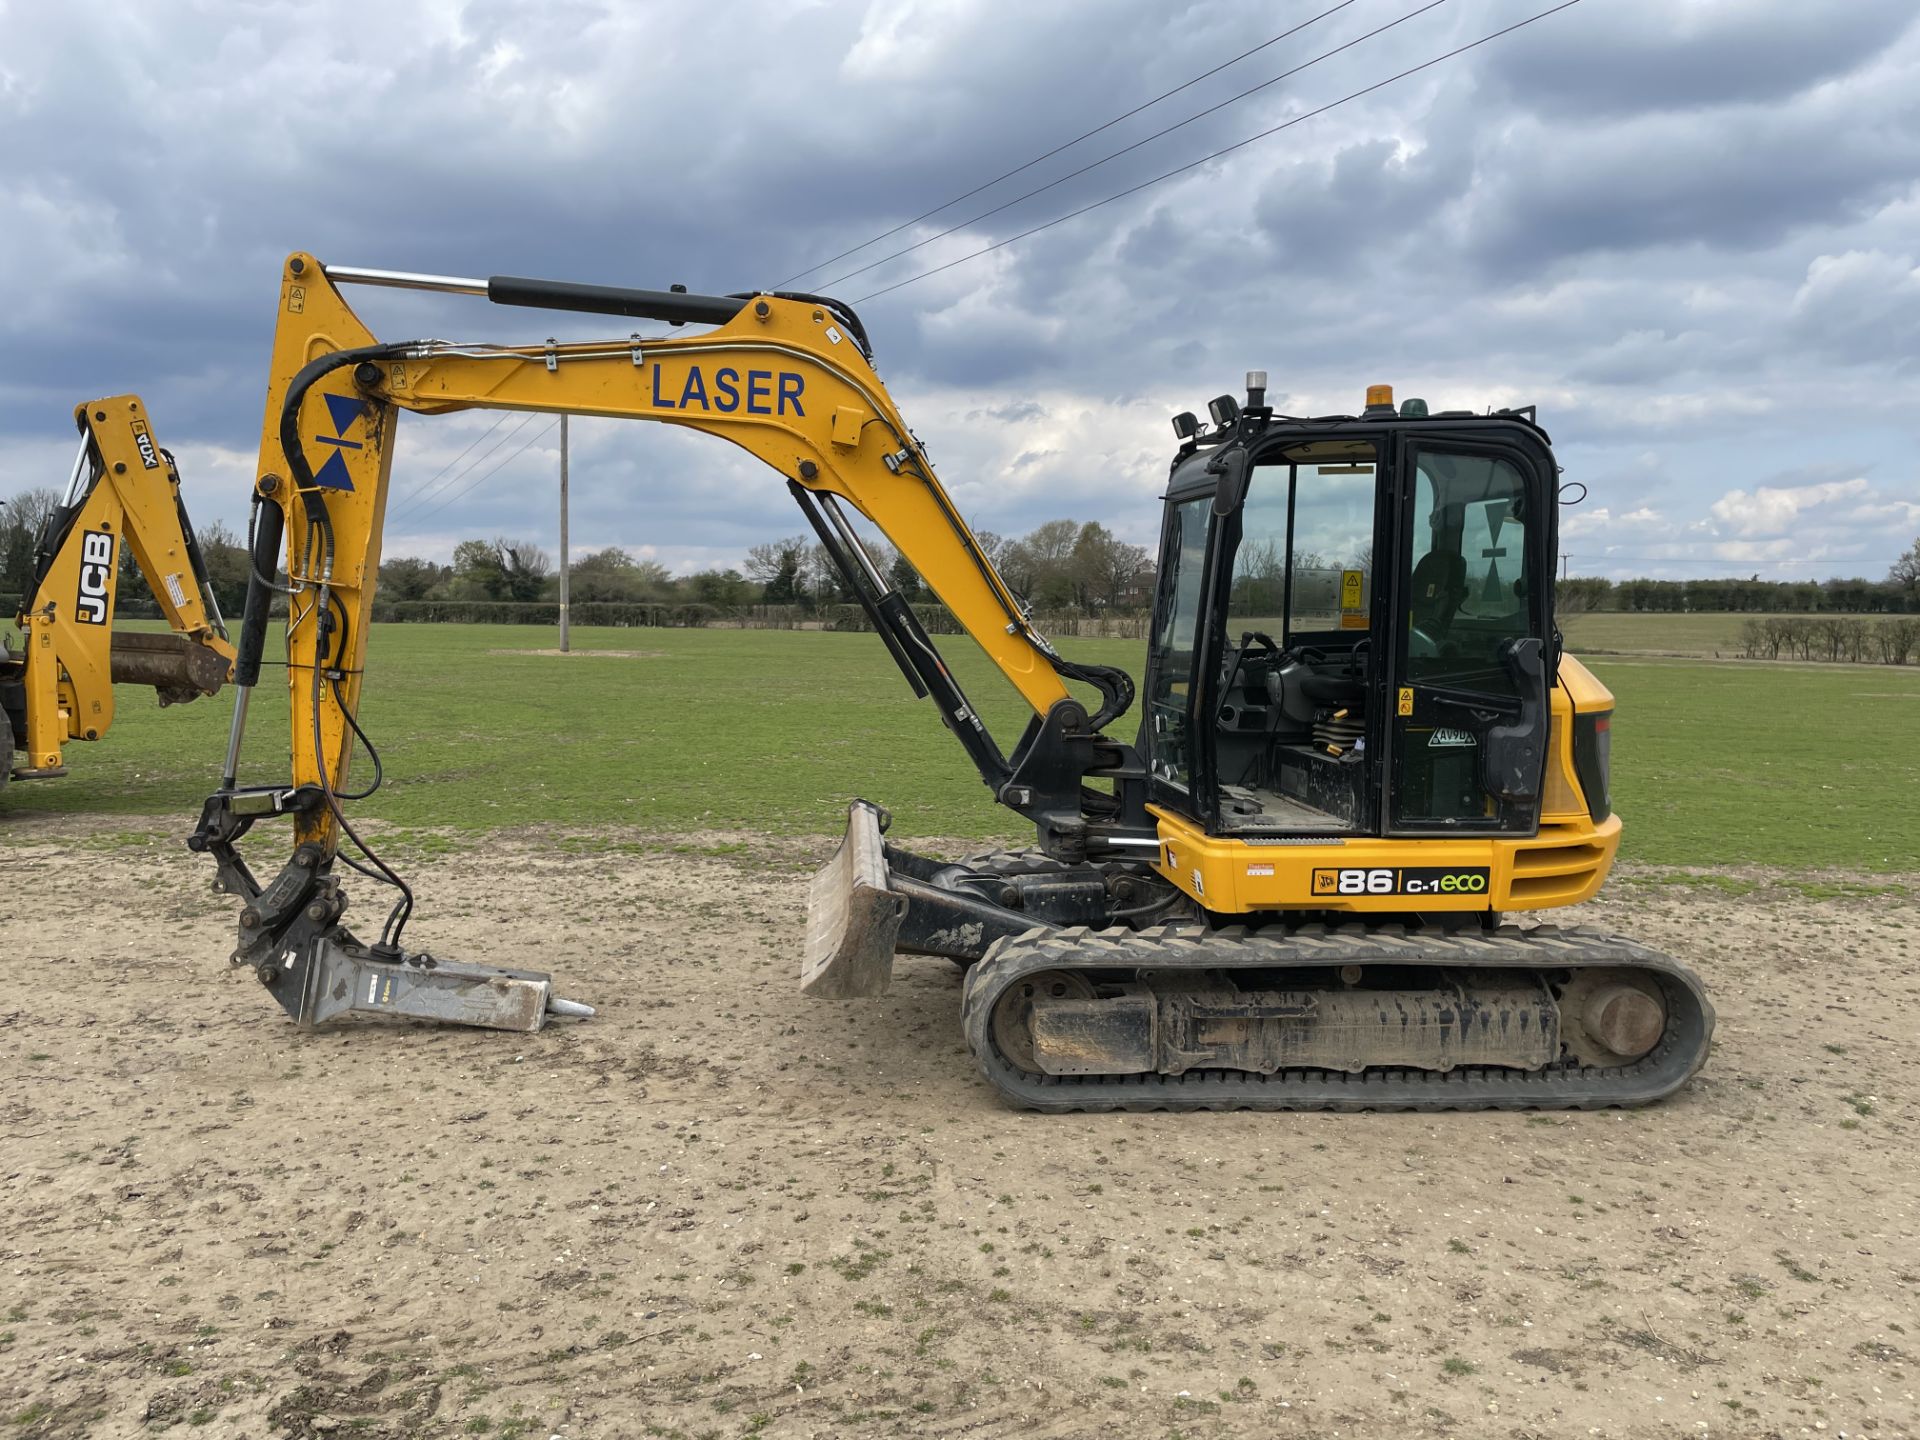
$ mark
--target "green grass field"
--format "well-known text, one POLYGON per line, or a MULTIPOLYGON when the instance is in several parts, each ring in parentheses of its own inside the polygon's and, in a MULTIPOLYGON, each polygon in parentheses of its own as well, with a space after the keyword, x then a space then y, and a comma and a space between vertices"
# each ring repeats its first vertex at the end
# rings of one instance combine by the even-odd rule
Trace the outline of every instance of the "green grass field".
POLYGON ((1642 654, 1737 657, 1742 653, 1741 634, 1748 615, 1733 613, 1657 614, 1587 613, 1560 616, 1560 624, 1570 649, 1581 654, 1642 654))
MULTIPOLYGON (((834 833, 853 794, 889 805, 903 836, 1018 837, 1021 822, 994 804, 927 702, 915 701, 874 636, 811 632, 580 629, 572 656, 532 653, 555 643, 552 631, 531 627, 389 625, 375 628, 363 721, 387 760, 387 786, 358 813, 410 828, 482 829, 531 824, 834 833)), ((1626 857, 1666 865, 1757 864, 1827 870, 1920 871, 1920 669, 1734 664, 1608 657, 1591 663, 1620 701, 1613 742, 1615 802, 1627 821, 1626 857)), ((217 775, 231 709, 227 696, 161 712, 146 691, 121 687, 117 722, 105 741, 68 747, 69 778, 8 786, 0 801, 0 836, 9 817, 58 811, 176 817, 184 835, 217 775)), ((1024 708, 968 641, 945 644, 955 671, 1004 747, 1018 736, 1024 708)), ((286 776, 286 693, 271 671, 254 703, 243 781, 286 776)), ((1064 646, 1074 657, 1137 667, 1140 642, 1083 640, 1064 646)))

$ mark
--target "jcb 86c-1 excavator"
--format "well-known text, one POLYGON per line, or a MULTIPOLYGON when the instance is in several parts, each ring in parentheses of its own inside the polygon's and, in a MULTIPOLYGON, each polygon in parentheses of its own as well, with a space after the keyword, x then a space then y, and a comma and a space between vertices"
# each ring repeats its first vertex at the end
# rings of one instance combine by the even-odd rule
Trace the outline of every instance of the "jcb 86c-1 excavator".
POLYGON ((204 560, 180 493, 180 476, 172 455, 158 445, 139 397, 122 394, 75 407, 81 443, 62 501, 51 513, 34 546, 32 577, 16 619, 24 644, 17 655, 0 642, 0 783, 66 776, 63 748, 68 741, 102 739, 114 720, 113 684, 153 685, 162 706, 214 695, 230 676, 234 659, 204 560), (117 631, 113 628, 123 547, 129 548, 173 633, 117 631))
POLYGON ((1177 415, 1140 723, 1130 739, 1110 733, 1136 694, 1127 673, 1062 657, 984 554, 877 375, 860 318, 834 299, 790 292, 707 296, 500 277, 481 280, 329 267, 297 253, 284 266, 256 498, 256 543, 225 776, 190 843, 218 860, 220 886, 244 900, 236 955, 303 1026, 355 1011, 535 1030, 548 1013, 591 1013, 554 996, 546 974, 435 960, 401 944, 412 895, 375 855, 350 861, 346 792, 398 413, 496 408, 659 420, 732 440, 781 474, 913 689, 931 699, 996 799, 1035 825, 1038 848, 950 863, 888 844, 884 810, 855 801, 839 851, 813 882, 801 989, 836 999, 882 993, 898 951, 962 963, 961 1025, 983 1075, 1015 1104, 1040 1109, 1593 1107, 1645 1103, 1676 1090, 1704 1061, 1714 1013, 1688 968, 1636 942, 1589 931, 1501 924, 1501 914, 1575 905, 1601 888, 1621 835, 1607 792, 1612 696, 1560 646, 1551 601, 1559 481, 1548 439, 1530 410, 1431 413, 1378 387, 1358 415, 1291 418, 1266 403, 1264 375, 1210 403, 1210 423, 1177 415), (499 304, 645 318, 702 332, 547 345, 376 340, 340 295, 348 282, 469 293, 499 304), (909 606, 861 546, 848 506, 883 531, 1034 711, 1010 752, 991 737, 909 606), (241 786, 237 759, 274 587, 291 590, 292 775, 241 786), (401 889, 377 940, 345 929, 336 857, 401 889), (236 842, 268 816, 291 818, 293 858, 263 885, 242 860, 236 842))

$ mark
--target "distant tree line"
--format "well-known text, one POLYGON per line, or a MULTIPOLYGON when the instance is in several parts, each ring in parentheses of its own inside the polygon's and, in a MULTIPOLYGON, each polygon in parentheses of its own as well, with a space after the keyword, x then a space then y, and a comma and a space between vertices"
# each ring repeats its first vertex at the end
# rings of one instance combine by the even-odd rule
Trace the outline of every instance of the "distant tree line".
MULTIPOLYGON (((831 624, 855 599, 821 545, 796 536, 751 546, 743 568, 715 568, 676 577, 657 561, 636 558, 617 546, 574 557, 569 570, 569 600, 585 624, 594 607, 621 607, 619 623, 696 623, 750 607, 778 607, 831 624)), ((460 541, 447 564, 403 555, 379 565, 375 615, 384 619, 503 619, 502 605, 520 607, 519 615, 550 619, 558 596, 558 573, 552 555, 537 543, 505 537, 460 541)), ((1049 521, 1018 540, 976 531, 976 540, 1017 592, 1043 610, 1094 615, 1143 610, 1151 600, 1152 562, 1144 548, 1119 540, 1098 522, 1049 521)), ((33 547, 60 496, 45 487, 23 491, 0 509, 0 606, 9 620, 32 579, 33 547)), ((198 526, 199 540, 222 612, 237 617, 244 604, 248 574, 246 542, 218 521, 198 526)), ((911 563, 889 544, 876 541, 868 550, 891 584, 912 602, 933 600, 911 563)), ((159 613, 123 546, 120 614, 135 618, 159 613)))
MULTIPOLYGON (((588 606, 627 606, 622 615, 667 617, 626 623, 700 623, 694 616, 770 606, 831 623, 856 600, 822 545, 798 535, 750 546, 743 568, 711 569, 676 577, 656 561, 638 560, 614 546, 573 559, 569 572, 569 600, 584 624, 588 606)), ((1150 601, 1152 562, 1144 548, 1121 541, 1097 523, 1057 519, 1016 540, 976 531, 976 539, 1016 591, 1044 610, 1095 614, 1143 609, 1150 601)), ((551 556, 536 544, 503 538, 461 541, 447 565, 409 557, 386 561, 380 567, 376 615, 396 619, 502 619, 501 606, 540 603, 546 619, 558 597, 558 573, 551 556)), ((911 602, 933 599, 912 564, 890 544, 870 543, 868 552, 892 586, 911 602)))
POLYGON ((1564 614, 1591 612, 1648 613, 1734 612, 1760 614, 1885 614, 1920 613, 1920 564, 1909 551, 1883 581, 1860 578, 1817 581, 1771 581, 1759 579, 1613 580, 1583 576, 1556 582, 1556 607, 1564 614))
MULTIPOLYGON (((657 561, 636 559, 619 547, 605 547, 572 560, 569 598, 583 624, 594 607, 620 607, 606 623, 696 624, 759 606, 833 625, 859 612, 823 547, 798 535, 751 546, 743 566, 675 576, 657 561)), ((1920 614, 1920 537, 1881 580, 1770 581, 1758 579, 1623 580, 1583 577, 1556 582, 1556 605, 1563 614, 1597 611, 1637 613, 1736 612, 1760 615, 1920 614)), ((1147 550, 1119 539, 1099 523, 1058 518, 1016 539, 978 530, 974 537, 1015 591, 1049 616, 1110 619, 1142 613, 1151 606, 1155 566, 1147 550)), ((504 605, 529 621, 551 619, 559 580, 552 555, 532 542, 499 537, 461 541, 448 564, 402 556, 380 564, 375 616, 385 619, 505 619, 504 605)), ((0 619, 10 619, 31 579, 33 545, 60 496, 41 486, 18 493, 0 511, 0 619)), ((219 604, 228 617, 238 616, 244 602, 249 565, 244 540, 218 521, 197 530, 219 604)), ((927 606, 933 600, 907 558, 882 541, 869 550, 892 584, 909 600, 927 606)), ((123 547, 121 613, 131 616, 158 614, 123 547)), ((1277 560, 1263 570, 1242 565, 1243 581, 1279 592, 1281 569, 1277 560)), ((1801 640, 1781 639, 1783 654, 1798 654, 1801 640)), ((1774 643, 1766 630, 1755 643, 1762 652, 1774 643)), ((1235 593, 1237 609, 1257 597, 1235 593)))
POLYGON ((1748 658, 1905 665, 1920 657, 1920 616, 1897 616, 1869 619, 1858 615, 1832 614, 1824 615, 1778 615, 1746 620, 1742 628, 1743 652, 1748 658))

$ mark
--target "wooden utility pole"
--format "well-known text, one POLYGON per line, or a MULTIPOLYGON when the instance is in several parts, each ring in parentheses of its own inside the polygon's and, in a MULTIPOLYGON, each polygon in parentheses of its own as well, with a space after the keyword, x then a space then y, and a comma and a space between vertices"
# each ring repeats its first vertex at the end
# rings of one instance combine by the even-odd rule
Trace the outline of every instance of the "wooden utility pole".
POLYGON ((559 545, 559 650, 568 654, 570 647, 568 516, 568 457, 569 417, 564 411, 560 418, 560 534, 559 545))

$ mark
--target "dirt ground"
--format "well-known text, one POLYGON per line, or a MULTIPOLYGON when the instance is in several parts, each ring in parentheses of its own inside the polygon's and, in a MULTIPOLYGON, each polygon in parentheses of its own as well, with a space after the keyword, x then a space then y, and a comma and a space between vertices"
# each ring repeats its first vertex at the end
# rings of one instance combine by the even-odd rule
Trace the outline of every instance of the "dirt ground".
MULTIPOLYGON (((409 859, 422 904, 409 939, 448 955, 551 969, 601 1016, 527 1036, 364 1025, 299 1035, 249 975, 226 969, 234 903, 209 894, 210 867, 167 833, 17 818, 0 826, 0 1437, 237 1436, 1281 1436, 1911 1436, 1920 1423, 1920 1252, 1915 1134, 1920 1114, 1920 905, 1910 887, 1820 899, 1762 875, 1626 873, 1583 917, 1673 950, 1703 972, 1721 1014, 1714 1057, 1687 1092, 1654 1110, 1576 1115, 1035 1116, 1008 1111, 974 1074, 957 1029, 958 974, 946 961, 903 959, 884 1002, 802 1002, 794 992, 805 874, 827 847, 714 836, 679 845, 603 832, 428 844, 409 859)), ((356 879, 357 916, 376 914, 375 887, 356 879)))

